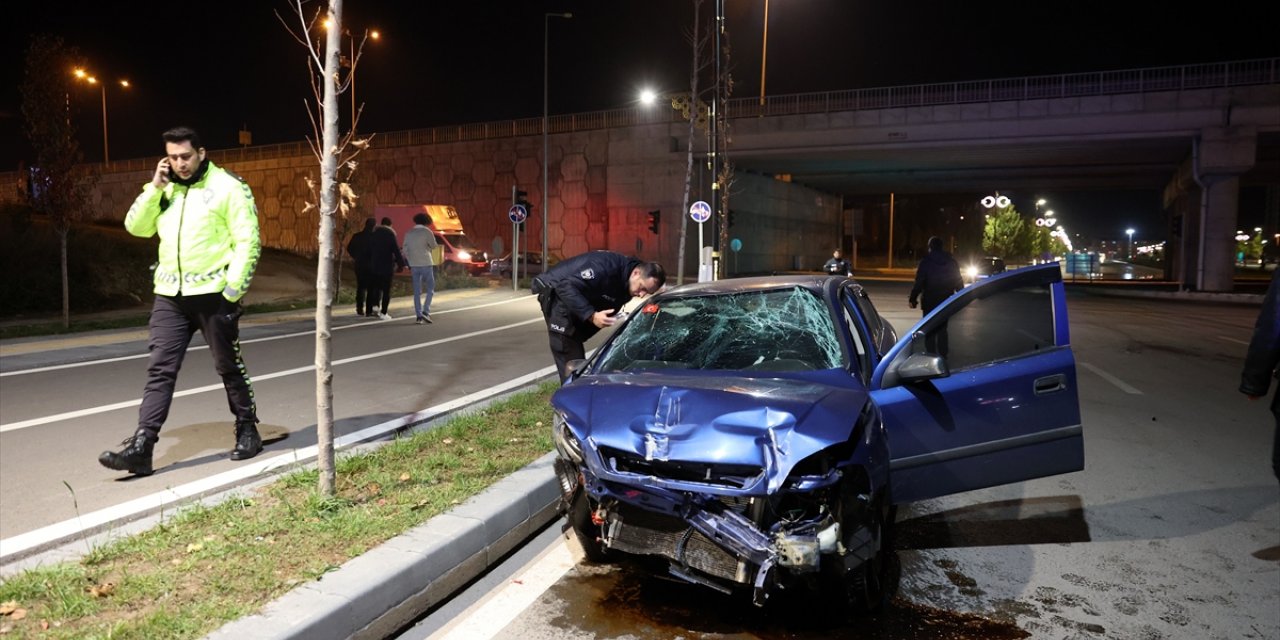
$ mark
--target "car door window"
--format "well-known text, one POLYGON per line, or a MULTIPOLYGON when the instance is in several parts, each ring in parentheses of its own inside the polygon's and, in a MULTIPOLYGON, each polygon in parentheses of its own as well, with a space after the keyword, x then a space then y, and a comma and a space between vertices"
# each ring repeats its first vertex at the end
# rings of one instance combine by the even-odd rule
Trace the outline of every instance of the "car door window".
POLYGON ((1011 289, 992 296, 975 295, 959 303, 944 321, 925 327, 923 340, 913 341, 912 353, 926 352, 944 356, 950 371, 959 371, 982 364, 1012 359, 1055 346, 1053 308, 1048 283, 1011 289))
POLYGON ((854 351, 853 368, 864 382, 869 380, 871 359, 868 355, 866 329, 857 312, 850 290, 846 289, 841 292, 841 312, 844 317, 844 325, 848 328, 854 351))

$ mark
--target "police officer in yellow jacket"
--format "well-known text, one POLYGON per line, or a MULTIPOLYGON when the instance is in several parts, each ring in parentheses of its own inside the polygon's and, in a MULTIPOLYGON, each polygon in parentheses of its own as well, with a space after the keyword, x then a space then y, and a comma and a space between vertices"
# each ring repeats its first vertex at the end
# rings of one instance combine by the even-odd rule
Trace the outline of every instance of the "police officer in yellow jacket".
POLYGON ((197 131, 179 126, 163 133, 166 155, 157 165, 155 174, 132 205, 125 219, 125 230, 138 237, 160 236, 159 257, 154 276, 155 300, 149 322, 149 363, 136 432, 122 443, 122 451, 104 451, 98 460, 106 467, 142 475, 151 475, 153 448, 170 407, 177 376, 193 333, 199 329, 209 347, 235 417, 235 444, 230 456, 234 460, 251 459, 262 450, 253 391, 240 351, 238 324, 242 311, 240 303, 253 276, 261 252, 257 214, 251 189, 241 178, 209 162, 197 131))

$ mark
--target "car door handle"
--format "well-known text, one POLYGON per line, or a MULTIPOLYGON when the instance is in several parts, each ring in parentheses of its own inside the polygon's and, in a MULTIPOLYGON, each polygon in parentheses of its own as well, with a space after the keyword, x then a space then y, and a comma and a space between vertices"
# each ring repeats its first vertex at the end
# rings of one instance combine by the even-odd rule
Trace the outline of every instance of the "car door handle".
POLYGON ((1042 395, 1057 392, 1066 388, 1064 374, 1057 374, 1044 377, 1035 380, 1034 385, 1034 391, 1036 395, 1042 395))

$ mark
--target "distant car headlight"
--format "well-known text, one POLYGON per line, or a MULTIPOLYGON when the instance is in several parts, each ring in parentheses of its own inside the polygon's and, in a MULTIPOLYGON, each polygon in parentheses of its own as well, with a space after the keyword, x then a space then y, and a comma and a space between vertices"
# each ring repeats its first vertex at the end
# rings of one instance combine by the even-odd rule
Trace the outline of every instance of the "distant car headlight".
POLYGON ((582 464, 584 460, 581 444, 570 429, 563 415, 557 413, 553 421, 553 440, 557 450, 565 457, 578 464, 582 464))
POLYGON ((971 279, 976 279, 978 274, 978 270, 976 266, 970 266, 966 268, 966 275, 971 279))

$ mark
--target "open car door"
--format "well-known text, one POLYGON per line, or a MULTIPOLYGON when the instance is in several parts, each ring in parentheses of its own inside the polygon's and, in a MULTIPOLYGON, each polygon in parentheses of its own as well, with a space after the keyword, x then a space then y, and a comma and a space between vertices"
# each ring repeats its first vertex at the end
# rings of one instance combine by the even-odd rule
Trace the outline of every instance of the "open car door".
POLYGON ((891 456, 891 489, 893 502, 899 504, 965 491, 1075 471, 1083 469, 1083 444, 1074 358, 1070 348, 1064 289, 1059 265, 1054 263, 1008 271, 960 291, 916 324, 880 361, 871 378, 872 395, 882 412, 891 456))

